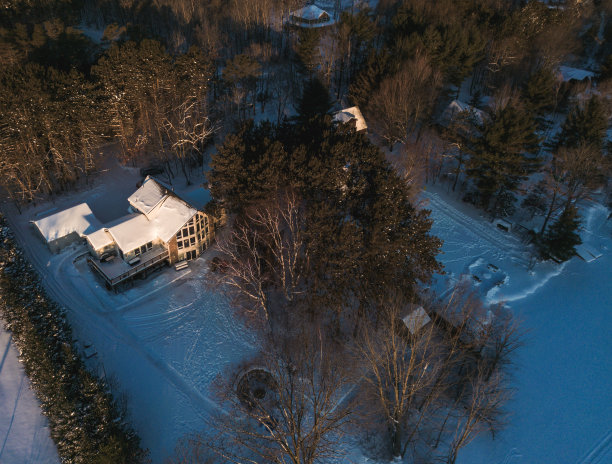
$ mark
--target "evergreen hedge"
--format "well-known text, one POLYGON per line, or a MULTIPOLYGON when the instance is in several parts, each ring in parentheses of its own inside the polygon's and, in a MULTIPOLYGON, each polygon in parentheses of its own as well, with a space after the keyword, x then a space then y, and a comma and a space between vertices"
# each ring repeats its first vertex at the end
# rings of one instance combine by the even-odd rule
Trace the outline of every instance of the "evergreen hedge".
POLYGON ((86 368, 73 343, 71 328, 66 318, 64 309, 54 302, 46 293, 36 272, 16 245, 13 234, 8 227, 4 218, 0 214, 0 315, 12 333, 14 342, 36 395, 49 422, 52 437, 56 444, 62 463, 79 464, 136 464, 148 462, 148 452, 140 448, 140 438, 126 421, 125 414, 113 398, 107 383, 93 374, 86 368))

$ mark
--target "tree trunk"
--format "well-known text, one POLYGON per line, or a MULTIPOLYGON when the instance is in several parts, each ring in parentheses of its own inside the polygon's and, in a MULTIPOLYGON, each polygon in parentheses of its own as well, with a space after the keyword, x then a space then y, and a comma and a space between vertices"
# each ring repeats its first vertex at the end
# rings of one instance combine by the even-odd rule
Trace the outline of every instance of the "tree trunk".
POLYGON ((542 227, 539 234, 541 236, 543 236, 544 232, 556 205, 556 200, 557 194, 556 189, 553 193, 553 196, 546 216, 542 227))

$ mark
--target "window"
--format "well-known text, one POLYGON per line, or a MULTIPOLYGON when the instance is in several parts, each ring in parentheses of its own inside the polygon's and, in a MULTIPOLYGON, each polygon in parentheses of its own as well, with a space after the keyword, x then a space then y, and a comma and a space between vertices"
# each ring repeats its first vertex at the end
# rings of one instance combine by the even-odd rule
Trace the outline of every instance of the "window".
POLYGON ((183 247, 183 242, 184 241, 180 240, 176 243, 178 244, 178 249, 182 249, 183 247))
POLYGON ((146 244, 140 247, 140 253, 142 254, 146 252, 147 250, 147 246, 146 244))
POLYGON ((195 230, 194 226, 190 226, 189 229, 189 234, 191 235, 195 234, 195 230))
POLYGON ((176 238, 179 239, 181 238, 181 232, 180 229, 176 235, 176 238))
POLYGON ((136 248, 134 251, 135 255, 138 256, 139 256, 141 252, 140 248, 136 248))
POLYGON ((152 242, 148 242, 146 245, 146 249, 149 250, 151 250, 153 246, 152 242))
POLYGON ((195 245, 195 237, 191 237, 190 240, 190 245, 193 246, 195 245))
POLYGON ((197 225, 197 229, 196 229, 198 233, 200 230, 200 222, 198 222, 197 225))
POLYGON ((182 229, 182 233, 183 237, 186 237, 188 235, 188 231, 187 227, 186 227, 182 229))

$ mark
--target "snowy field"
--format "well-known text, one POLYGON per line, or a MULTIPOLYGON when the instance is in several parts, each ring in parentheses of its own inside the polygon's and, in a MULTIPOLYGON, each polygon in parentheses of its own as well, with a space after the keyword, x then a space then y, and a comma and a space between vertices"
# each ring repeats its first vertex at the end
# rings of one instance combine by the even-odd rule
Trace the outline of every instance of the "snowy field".
POLYGON ((472 280, 483 297, 490 302, 506 301, 527 332, 524 346, 517 352, 514 376, 515 396, 508 406, 511 414, 507 428, 492 440, 489 434, 478 438, 459 454, 459 464, 523 464, 544 463, 567 464, 612 464, 612 231, 612 220, 607 220, 608 210, 595 202, 582 207, 583 224, 582 241, 604 254, 601 258, 589 263, 575 257, 563 265, 545 263, 536 265, 532 271, 528 271, 529 255, 518 239, 498 230, 470 207, 445 195, 445 189, 429 188, 424 194, 434 218, 433 233, 444 240, 442 260, 451 280, 457 280, 463 275, 472 280))
MULTIPOLYGON (((582 212, 585 219, 583 241, 604 254, 591 264, 575 258, 563 266, 548 263, 539 264, 529 271, 530 256, 527 247, 515 237, 500 231, 470 207, 449 197, 443 188, 429 186, 422 196, 434 219, 433 233, 444 239, 442 259, 448 273, 435 283, 440 291, 451 281, 468 278, 487 302, 507 301, 528 332, 525 345, 517 354, 514 381, 517 393, 508 408, 513 412, 508 428, 494 439, 483 435, 459 454, 460 464, 564 463, 583 464, 612 463, 612 368, 609 359, 612 354, 612 341, 609 335, 612 324, 612 221, 606 221, 607 210, 596 203, 587 205, 582 212)), ((171 267, 140 282, 124 293, 114 294, 101 287, 83 261, 84 247, 76 247, 52 256, 34 234, 28 222, 55 208, 62 209, 86 200, 100 221, 106 222, 123 215, 139 177, 136 170, 113 165, 92 189, 30 209, 20 216, 8 207, 9 219, 30 259, 45 276, 45 284, 52 296, 65 305, 79 345, 91 344, 97 353, 87 361, 90 367, 114 379, 115 389, 126 395, 132 421, 157 464, 173 452, 176 440, 187 433, 208 428, 210 413, 218 408, 210 384, 223 370, 256 350, 257 341, 234 317, 224 298, 207 289, 207 253, 179 273, 171 267)), ((15 416, 0 414, 0 440, 12 417, 27 425, 41 445, 31 446, 23 441, 25 435, 9 433, 6 449, 43 454, 52 448, 40 415, 29 416, 18 411, 15 416)), ((13 400, 23 373, 3 368, 0 372, 0 386, 10 382, 9 399, 1 402, 4 409, 13 400)), ((48 462, 19 457, 5 462, 48 462)), ((7 355, 17 367, 15 353, 7 355)), ((354 460, 365 463, 365 457, 354 460)))

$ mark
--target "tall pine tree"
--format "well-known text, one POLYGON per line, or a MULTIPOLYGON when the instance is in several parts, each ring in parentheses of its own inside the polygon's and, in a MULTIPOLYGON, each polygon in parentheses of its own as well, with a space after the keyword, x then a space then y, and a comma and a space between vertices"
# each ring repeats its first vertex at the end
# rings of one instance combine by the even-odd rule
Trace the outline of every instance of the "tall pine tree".
POLYGON ((535 124, 530 114, 517 106, 510 103, 494 112, 490 121, 486 121, 480 132, 470 143, 468 149, 471 155, 466 164, 467 175, 474 181, 479 204, 482 208, 496 210, 499 202, 507 202, 509 194, 515 191, 523 180, 539 166, 539 161, 532 153, 536 150, 539 140, 535 132, 535 124))
POLYGON ((550 258, 554 258, 560 261, 566 261, 576 254, 575 246, 581 244, 582 242, 578 232, 580 225, 580 220, 576 206, 570 204, 564 210, 556 222, 552 224, 546 233, 542 241, 541 250, 544 257, 550 258))

